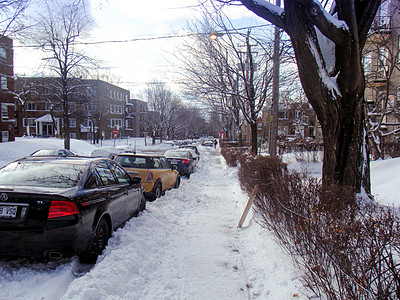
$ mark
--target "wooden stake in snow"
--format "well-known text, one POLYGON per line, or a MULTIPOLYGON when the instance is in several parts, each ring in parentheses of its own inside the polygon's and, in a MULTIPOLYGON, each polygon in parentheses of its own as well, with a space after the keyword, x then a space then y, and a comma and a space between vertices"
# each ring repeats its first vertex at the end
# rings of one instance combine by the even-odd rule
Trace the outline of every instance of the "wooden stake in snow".
POLYGON ((259 187, 257 183, 254 188, 248 201, 244 211, 237 227, 237 228, 241 228, 246 218, 251 207, 253 202, 256 195, 256 193, 259 187))

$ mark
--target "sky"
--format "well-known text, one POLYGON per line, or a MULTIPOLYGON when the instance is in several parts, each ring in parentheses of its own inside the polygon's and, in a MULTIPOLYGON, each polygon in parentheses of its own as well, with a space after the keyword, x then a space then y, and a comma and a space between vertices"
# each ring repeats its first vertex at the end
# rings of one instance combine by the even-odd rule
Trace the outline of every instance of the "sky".
MULTIPOLYGON (((175 90, 179 89, 179 81, 177 81, 177 63, 174 55, 177 51, 177 47, 182 41, 183 37, 167 38, 156 38, 170 36, 183 35, 187 33, 186 29, 189 22, 201 17, 201 11, 198 0, 166 0, 143 1, 119 0, 90 0, 91 14, 95 21, 95 25, 88 40, 92 42, 107 41, 129 41, 125 42, 104 43, 85 46, 89 55, 101 61, 102 65, 100 73, 110 73, 112 78, 118 78, 118 85, 131 91, 131 97, 138 97, 143 92, 147 82, 156 79, 164 82, 175 90)), ((42 53, 31 48, 18 47, 19 43, 17 40, 15 44, 14 62, 16 75, 23 75, 30 76, 40 74, 43 70, 41 57, 42 53)), ((235 7, 226 12, 238 27, 257 25, 266 23, 243 7, 235 7)))

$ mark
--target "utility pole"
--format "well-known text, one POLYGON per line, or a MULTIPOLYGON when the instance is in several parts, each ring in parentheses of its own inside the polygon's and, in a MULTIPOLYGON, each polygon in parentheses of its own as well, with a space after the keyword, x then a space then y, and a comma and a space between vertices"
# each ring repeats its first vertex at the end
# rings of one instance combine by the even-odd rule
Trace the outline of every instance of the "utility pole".
MULTIPOLYGON (((280 29, 275 25, 274 47, 273 60, 273 75, 272 98, 272 102, 271 115, 270 126, 271 124, 270 135, 269 152, 271 157, 275 157, 277 152, 277 145, 278 123, 279 97, 279 84, 280 62, 280 29)), ((276 0, 276 4, 279 8, 281 4, 281 0, 276 0)))

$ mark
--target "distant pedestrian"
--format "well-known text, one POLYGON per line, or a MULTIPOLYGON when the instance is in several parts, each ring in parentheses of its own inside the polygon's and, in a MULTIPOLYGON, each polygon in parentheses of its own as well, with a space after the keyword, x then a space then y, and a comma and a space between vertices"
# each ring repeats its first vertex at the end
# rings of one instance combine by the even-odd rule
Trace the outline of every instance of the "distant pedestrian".
POLYGON ((215 138, 213 142, 214 146, 214 149, 216 149, 217 141, 215 138))

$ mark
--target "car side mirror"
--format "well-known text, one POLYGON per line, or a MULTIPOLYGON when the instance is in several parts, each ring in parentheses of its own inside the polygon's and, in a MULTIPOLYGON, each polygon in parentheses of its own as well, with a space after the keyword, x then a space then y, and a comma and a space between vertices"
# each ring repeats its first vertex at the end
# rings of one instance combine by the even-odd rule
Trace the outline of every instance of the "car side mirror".
POLYGON ((131 182, 133 185, 137 184, 141 184, 142 179, 139 177, 133 177, 131 181, 131 182))
POLYGON ((177 166, 175 165, 171 165, 171 170, 177 170, 177 166))

